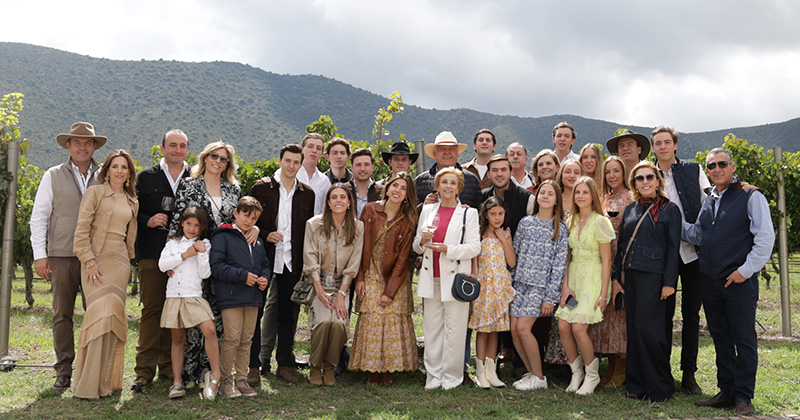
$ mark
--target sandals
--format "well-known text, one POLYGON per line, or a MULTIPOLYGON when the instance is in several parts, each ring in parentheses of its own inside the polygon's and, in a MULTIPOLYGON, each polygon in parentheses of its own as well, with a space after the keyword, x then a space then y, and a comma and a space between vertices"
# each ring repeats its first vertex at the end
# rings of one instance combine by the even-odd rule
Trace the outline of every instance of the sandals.
POLYGON ((205 385, 203 393, 204 399, 211 401, 215 400, 218 392, 219 386, 219 380, 212 380, 212 373, 209 371, 207 371, 204 376, 205 385), (214 385, 214 389, 211 388, 211 385, 214 385))
POLYGON ((170 387, 169 392, 169 397, 170 399, 174 399, 184 397, 186 392, 184 387, 183 384, 179 383, 175 383, 170 387))

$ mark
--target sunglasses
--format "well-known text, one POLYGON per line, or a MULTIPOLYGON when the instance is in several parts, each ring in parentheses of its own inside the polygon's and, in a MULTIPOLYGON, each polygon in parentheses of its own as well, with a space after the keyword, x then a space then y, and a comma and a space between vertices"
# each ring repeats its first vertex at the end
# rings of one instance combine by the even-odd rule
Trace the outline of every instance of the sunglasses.
POLYGON ((214 152, 210 152, 208 156, 213 160, 217 160, 222 163, 226 165, 229 161, 229 158, 226 156, 220 156, 218 153, 214 152))
POLYGON ((648 174, 645 176, 641 175, 637 175, 633 178, 638 182, 643 182, 646 178, 646 180, 651 181, 655 179, 656 177, 656 175, 651 173, 652 174, 648 174))
POLYGON ((728 167, 731 162, 729 161, 719 161, 721 162, 716 162, 708 163, 706 166, 708 170, 713 170, 717 168, 718 165, 720 169, 724 169, 728 167))

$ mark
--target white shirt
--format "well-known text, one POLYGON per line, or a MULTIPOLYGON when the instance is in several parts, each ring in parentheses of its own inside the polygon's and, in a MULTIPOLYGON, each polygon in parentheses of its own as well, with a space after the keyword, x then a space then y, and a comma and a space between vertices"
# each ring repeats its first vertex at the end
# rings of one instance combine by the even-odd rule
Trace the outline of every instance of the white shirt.
POLYGON ((475 168, 478 170, 479 174, 479 180, 483 180, 485 176, 488 169, 488 165, 484 165, 478 164, 476 160, 474 163, 475 168))
MULTIPOLYGON (((676 187, 673 179, 671 166, 667 171, 661 171, 665 182, 665 192, 669 200, 677 205, 680 210, 682 218, 685 221, 682 204, 676 187)), ((699 258, 694 245, 685 241, 681 241, 679 253, 684 264, 687 264, 696 260, 699 258)), ((707 196, 703 191, 707 188, 710 188, 710 183, 704 171, 700 168, 698 178, 700 190, 701 202, 701 207, 707 196)))
POLYGON ((327 176, 325 176, 315 167, 314 173, 309 176, 308 172, 304 166, 301 166, 297 174, 296 179, 312 188, 315 193, 315 207, 314 211, 315 215, 321 214, 323 210, 326 196, 331 183, 327 176))
POLYGON ((211 270, 209 261, 210 243, 207 239, 202 240, 207 250, 183 260, 180 255, 195 243, 196 238, 188 239, 184 236, 179 239, 173 238, 167 241, 159 259, 159 269, 163 272, 173 269, 174 275, 169 278, 166 290, 166 298, 202 297, 202 280, 211 276, 211 270))
POLYGON ((511 178, 514 183, 519 186, 523 188, 529 188, 533 186, 532 177, 527 173, 526 172, 522 180, 523 181, 518 181, 512 174, 511 178))
POLYGON ((568 154, 560 161, 560 165, 562 165, 567 162, 572 160, 577 161, 579 162, 580 156, 571 150, 570 150, 568 154))
MULTIPOLYGON (((58 165, 47 170, 41 180, 35 198, 30 221, 31 239, 34 260, 43 258, 47 258, 47 232, 49 227, 49 223, 53 208, 52 171, 59 167, 58 165)), ((80 172, 77 166, 70 159, 70 164, 82 196, 85 191, 89 181, 94 174, 91 170, 91 165, 85 177, 80 172)))
POLYGON ((282 169, 278 169, 273 176, 274 180, 279 184, 279 188, 280 200, 279 198, 276 226, 279 232, 283 234, 284 240, 276 244, 273 268, 274 273, 284 273, 284 266, 291 271, 292 267, 291 239, 292 231, 291 227, 293 206, 293 197, 297 189, 298 180, 296 179, 291 190, 287 192, 283 185, 280 177, 282 169), (279 227, 285 227, 283 230, 279 227))
POLYGON ((176 179, 171 178, 170 169, 164 158, 161 158, 159 162, 160 167, 166 176, 174 195, 177 193, 177 189, 179 185, 184 173, 188 170, 188 165, 184 160, 183 164, 183 168, 176 179))

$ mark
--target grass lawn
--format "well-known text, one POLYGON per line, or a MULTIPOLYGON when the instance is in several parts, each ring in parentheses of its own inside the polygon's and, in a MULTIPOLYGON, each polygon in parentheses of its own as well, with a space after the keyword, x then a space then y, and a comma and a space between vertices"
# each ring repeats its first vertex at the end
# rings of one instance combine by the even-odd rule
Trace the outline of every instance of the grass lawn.
MULTIPOLYGON (((52 345, 49 282, 35 281, 34 308, 29 310, 24 300, 24 282, 16 279, 13 284, 10 344, 10 357, 20 365, 11 372, 0 372, 0 418, 64 419, 81 418, 176 418, 195 419, 266 418, 375 419, 440 418, 559 419, 647 419, 732 416, 732 411, 694 407, 695 398, 679 391, 672 399, 660 404, 626 399, 624 389, 600 389, 592 396, 577 396, 564 392, 567 377, 555 372, 548 374, 550 387, 545 391, 523 392, 510 388, 486 390, 460 387, 451 391, 423 391, 424 375, 421 371, 395 375, 396 384, 390 388, 366 385, 367 375, 362 373, 344 373, 333 387, 314 387, 307 383, 291 386, 271 375, 263 379, 257 398, 222 399, 212 402, 200 400, 198 388, 190 389, 185 399, 171 401, 166 397, 171 384, 164 380, 156 381, 142 393, 133 393, 129 388, 134 378, 135 345, 138 339, 138 316, 141 310, 138 297, 129 297, 127 304, 129 322, 124 390, 100 401, 90 402, 72 398, 72 391, 58 392, 51 388, 55 375, 51 368, 24 365, 51 365, 55 359, 52 345)), ((769 289, 762 283, 758 319, 765 329, 756 327, 759 338, 759 367, 754 407, 758 415, 800 414, 800 275, 792 274, 793 338, 780 337, 780 291, 776 274, 769 289)), ((708 396, 717 393, 713 342, 705 329, 701 332, 697 379, 708 396)), ((308 353, 308 334, 302 314, 295 352, 299 354, 308 353)), ((679 382, 680 335, 676 333, 673 340, 672 365, 673 374, 679 382)), ((510 366, 503 366, 500 378, 510 385, 513 380, 510 366)), ((76 311, 76 340, 83 312, 79 307, 76 311)), ((420 314, 414 315, 418 335, 422 335, 420 314)), ((680 312, 678 308, 675 324, 680 325, 680 312)))

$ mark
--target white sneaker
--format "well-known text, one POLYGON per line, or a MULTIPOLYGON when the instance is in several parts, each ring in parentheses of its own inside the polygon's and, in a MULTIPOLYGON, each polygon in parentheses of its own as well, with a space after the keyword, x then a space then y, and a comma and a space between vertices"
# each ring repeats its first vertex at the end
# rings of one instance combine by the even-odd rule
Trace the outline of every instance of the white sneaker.
POLYGON ((529 383, 530 385, 530 390, 541 389, 547 389, 548 385, 547 382, 547 378, 543 376, 541 379, 534 375, 531 375, 529 383))
POLYGON ((531 372, 526 372, 522 377, 522 378, 514 382, 512 385, 515 389, 521 390, 525 390, 519 387, 521 386, 525 386, 523 385, 528 381, 529 377, 533 376, 531 372))

